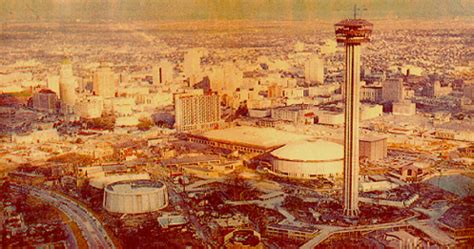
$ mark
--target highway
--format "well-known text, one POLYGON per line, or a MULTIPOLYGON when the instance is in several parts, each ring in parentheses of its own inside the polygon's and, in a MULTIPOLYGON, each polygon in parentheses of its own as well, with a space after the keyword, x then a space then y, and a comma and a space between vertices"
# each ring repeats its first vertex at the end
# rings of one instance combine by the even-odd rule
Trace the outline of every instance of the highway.
MULTIPOLYGON (((301 246, 300 248, 305 249, 315 248, 318 245, 331 236, 336 234, 358 232, 364 232, 394 228, 401 227, 406 227, 411 226, 416 228, 422 231, 432 239, 434 240, 442 246, 447 248, 454 245, 455 241, 442 231, 435 226, 434 221, 435 219, 439 218, 440 214, 438 213, 430 219, 426 220, 418 220, 417 217, 411 217, 402 221, 396 222, 379 224, 348 227, 326 226, 327 227, 316 226, 321 228, 321 233, 301 246)), ((446 209, 440 211, 441 215, 446 209)))
POLYGON ((29 194, 53 205, 64 213, 73 221, 77 224, 82 234, 87 242, 89 248, 99 248, 106 249, 115 247, 101 223, 86 209, 75 202, 65 197, 50 191, 44 190, 29 186, 21 186, 22 191, 27 190, 29 194))

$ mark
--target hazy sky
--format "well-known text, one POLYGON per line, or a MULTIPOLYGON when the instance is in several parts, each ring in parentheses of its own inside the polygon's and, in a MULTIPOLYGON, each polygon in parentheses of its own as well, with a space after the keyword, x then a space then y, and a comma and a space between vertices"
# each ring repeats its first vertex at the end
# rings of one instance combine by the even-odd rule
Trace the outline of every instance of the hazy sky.
POLYGON ((343 1, 327 0, 0 0, 0 18, 4 21, 32 21, 36 20, 43 21, 60 20, 67 21, 79 19, 88 21, 101 20, 168 20, 172 21, 191 20, 235 20, 239 19, 248 20, 313 20, 317 19, 328 20, 339 19, 352 16, 352 9, 354 4, 367 9, 359 14, 363 17, 370 19, 433 19, 472 18, 474 14, 474 0, 347 0, 343 1))

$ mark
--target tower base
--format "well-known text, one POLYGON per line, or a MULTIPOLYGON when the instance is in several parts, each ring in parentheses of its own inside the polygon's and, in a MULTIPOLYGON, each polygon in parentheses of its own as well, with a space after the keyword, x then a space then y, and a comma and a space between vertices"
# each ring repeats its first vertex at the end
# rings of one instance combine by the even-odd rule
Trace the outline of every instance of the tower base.
POLYGON ((344 209, 344 216, 352 217, 356 217, 359 216, 360 212, 360 210, 358 209, 344 209))

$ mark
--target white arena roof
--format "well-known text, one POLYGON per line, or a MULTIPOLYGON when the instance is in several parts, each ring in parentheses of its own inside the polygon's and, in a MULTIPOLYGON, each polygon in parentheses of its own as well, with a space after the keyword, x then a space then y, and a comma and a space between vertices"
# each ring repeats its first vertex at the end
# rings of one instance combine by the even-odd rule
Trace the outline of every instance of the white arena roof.
POLYGON ((294 141, 308 139, 310 136, 297 134, 293 133, 265 127, 265 128, 246 126, 237 126, 229 128, 217 130, 213 130, 205 132, 199 135, 207 138, 212 140, 216 140, 225 141, 233 143, 243 144, 261 147, 277 147, 294 141))
POLYGON ((286 145, 270 153, 275 157, 285 160, 302 161, 325 161, 342 160, 344 156, 343 146, 336 143, 319 139, 314 141, 306 140, 293 142, 286 145))

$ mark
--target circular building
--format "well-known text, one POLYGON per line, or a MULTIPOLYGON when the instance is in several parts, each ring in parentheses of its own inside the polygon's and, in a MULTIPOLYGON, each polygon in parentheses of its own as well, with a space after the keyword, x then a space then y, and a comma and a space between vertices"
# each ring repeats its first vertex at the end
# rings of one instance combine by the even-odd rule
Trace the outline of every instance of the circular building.
POLYGON ((136 214, 156 211, 165 207, 168 205, 168 194, 166 185, 162 182, 149 180, 129 180, 125 181, 121 181, 110 184, 105 187, 103 203, 104 209, 110 212, 128 214, 136 214))
POLYGON ((336 143, 323 140, 305 140, 291 143, 290 143, 275 150, 270 153, 271 156, 272 170, 275 174, 286 177, 306 179, 310 179, 319 177, 338 176, 343 175, 343 161, 344 155, 343 146, 336 143))

